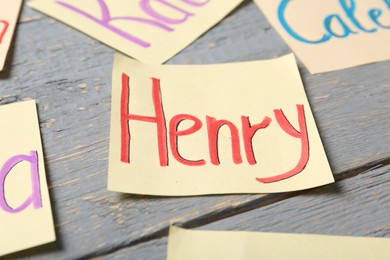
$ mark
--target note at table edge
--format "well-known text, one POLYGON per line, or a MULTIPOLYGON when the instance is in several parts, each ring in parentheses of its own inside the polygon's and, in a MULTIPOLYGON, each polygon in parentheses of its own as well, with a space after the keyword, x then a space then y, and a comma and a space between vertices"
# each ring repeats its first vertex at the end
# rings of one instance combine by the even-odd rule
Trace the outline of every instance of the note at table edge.
POLYGON ((242 231, 217 231, 189 230, 173 226, 169 227, 167 260, 179 260, 183 259, 190 260, 200 259, 204 260, 225 259, 223 260, 250 259, 292 259, 309 260, 316 259, 371 260, 387 260, 390 255, 390 238, 364 237, 339 236, 331 235, 299 234, 276 233, 266 232, 267 233, 242 231))

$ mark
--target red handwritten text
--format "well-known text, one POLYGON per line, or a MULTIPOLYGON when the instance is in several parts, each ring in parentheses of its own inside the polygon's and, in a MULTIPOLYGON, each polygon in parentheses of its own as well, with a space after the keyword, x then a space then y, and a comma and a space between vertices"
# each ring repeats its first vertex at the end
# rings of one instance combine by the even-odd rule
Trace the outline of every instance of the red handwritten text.
POLYGON ((4 20, 0 20, 0 24, 2 24, 2 28, 0 30, 0 43, 1 45, 4 36, 8 28, 9 24, 8 22, 4 20))
MULTIPOLYGON (((169 121, 169 130, 167 127, 163 104, 159 79, 152 78, 152 100, 154 108, 154 116, 148 116, 129 113, 129 106, 130 86, 128 74, 122 73, 122 80, 121 105, 121 161, 125 163, 130 163, 130 150, 131 132, 129 126, 129 121, 139 121, 156 124, 157 128, 157 133, 158 151, 160 166, 165 167, 169 166, 168 141, 173 158, 182 164, 190 166, 201 166, 206 164, 206 160, 203 157, 196 160, 190 160, 183 157, 179 151, 179 137, 191 135, 202 129, 203 123, 199 118, 189 114, 178 114, 172 117, 169 121), (177 130, 182 121, 192 122, 191 126, 184 130, 177 130)), ((243 162, 240 146, 241 139, 245 150, 246 159, 249 165, 253 165, 257 164, 254 152, 252 140, 255 135, 259 130, 267 128, 273 120, 269 117, 265 117, 261 122, 253 124, 248 116, 241 116, 241 128, 237 127, 234 123, 224 119, 217 119, 214 117, 206 115, 205 121, 208 139, 208 146, 210 163, 214 165, 220 165, 218 141, 220 127, 226 127, 230 130, 230 134, 232 154, 232 159, 235 164, 242 164, 243 162), (242 130, 242 136, 240 139, 240 129, 242 130)), ((299 139, 301 143, 300 159, 294 168, 287 172, 264 178, 257 178, 256 180, 263 183, 270 183, 280 181, 291 177, 301 172, 305 167, 309 159, 309 143, 304 109, 303 105, 297 104, 297 109, 299 126, 298 130, 294 128, 286 117, 281 109, 274 109, 274 116, 277 123, 282 130, 291 137, 299 139)))

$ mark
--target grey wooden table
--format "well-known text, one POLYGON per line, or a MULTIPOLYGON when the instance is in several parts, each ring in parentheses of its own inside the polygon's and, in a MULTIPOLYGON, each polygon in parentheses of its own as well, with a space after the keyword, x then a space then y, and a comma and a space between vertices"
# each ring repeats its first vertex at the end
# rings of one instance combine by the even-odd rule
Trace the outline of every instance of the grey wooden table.
MULTIPOLYGON (((29 8, 24 6, 15 35, 14 46, 7 62, 7 71, 0 73, 0 105, 28 99, 37 100, 46 166, 57 236, 57 242, 10 255, 5 258, 60 259, 104 258, 135 259, 162 259, 166 258, 168 226, 174 224, 188 228, 215 230, 235 230, 325 234, 376 237, 390 237, 390 61, 372 64, 334 72, 312 75, 299 63, 299 67, 321 136, 337 183, 307 191, 277 194, 231 195, 172 198, 127 195, 106 191, 107 179, 111 90, 111 73, 114 50, 67 26, 29 8)), ((251 1, 245 2, 220 23, 168 62, 174 64, 192 64, 221 63, 272 58, 291 52, 251 1)))

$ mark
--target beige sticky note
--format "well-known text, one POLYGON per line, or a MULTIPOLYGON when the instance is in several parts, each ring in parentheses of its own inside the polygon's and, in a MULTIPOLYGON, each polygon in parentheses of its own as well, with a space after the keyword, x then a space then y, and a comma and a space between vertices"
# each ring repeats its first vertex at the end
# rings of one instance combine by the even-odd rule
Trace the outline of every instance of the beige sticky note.
POLYGON ((350 260, 387 260, 390 255, 390 238, 358 237, 333 236, 325 235, 294 234, 274 233, 247 232, 237 231, 200 231, 188 230, 176 227, 170 227, 168 243, 168 260, 180 260, 184 259, 189 260, 195 259, 210 260, 218 259, 231 260, 243 259, 247 260, 289 259, 310 260, 314 259, 331 260, 337 259, 350 260))
POLYGON ((36 104, 33 100, 24 102, 0 106, 0 136, 2 149, 0 149, 0 226, 1 233, 0 240, 0 256, 54 241, 55 235, 44 165, 43 154, 36 108, 36 104))
POLYGON ((11 43, 19 14, 21 6, 23 0, 0 0, 0 71, 4 70, 4 65, 11 43))
POLYGON ((306 66, 311 73, 317 73, 331 71, 384 60, 390 59, 390 0, 315 0, 254 0, 275 29, 306 66))
POLYGON ((174 196, 207 194, 280 192, 305 189, 330 183, 334 181, 303 87, 294 57, 290 55, 273 60, 214 65, 194 65, 190 66, 168 65, 147 65, 119 55, 115 57, 113 73, 111 123, 108 190, 131 193, 174 196))
POLYGON ((65 23, 70 25, 108 45, 134 58, 146 63, 160 64, 168 60, 217 23, 238 5, 243 0, 121 0, 44 0, 36 0, 29 2, 30 6, 65 23))

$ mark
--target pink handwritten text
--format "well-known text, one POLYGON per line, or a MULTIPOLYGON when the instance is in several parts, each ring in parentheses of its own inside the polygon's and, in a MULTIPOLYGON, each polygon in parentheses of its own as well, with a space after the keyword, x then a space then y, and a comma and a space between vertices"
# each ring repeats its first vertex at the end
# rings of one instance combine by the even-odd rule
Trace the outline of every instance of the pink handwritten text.
MULTIPOLYGON (((129 125, 129 121, 138 121, 156 124, 157 130, 157 138, 159 162, 161 167, 169 167, 168 142, 169 142, 172 155, 179 163, 189 166, 201 166, 207 163, 203 157, 196 160, 191 160, 183 157, 179 151, 179 138, 183 136, 188 136, 202 129, 203 123, 198 117, 188 114, 178 114, 172 117, 169 121, 168 128, 165 116, 160 85, 160 80, 156 78, 152 78, 152 99, 155 115, 149 116, 129 113, 130 81, 130 77, 123 72, 122 77, 121 108, 121 161, 130 164, 130 149, 131 133, 129 125), (184 130, 178 130, 179 126, 183 121, 191 122, 191 126, 184 130)), ((219 132, 222 127, 227 127, 230 131, 230 135, 232 154, 232 159, 235 164, 242 164, 243 162, 240 144, 242 140, 247 162, 250 166, 257 164, 254 152, 252 140, 255 135, 259 130, 267 128, 272 122, 271 118, 266 116, 260 123, 253 124, 248 116, 241 116, 241 128, 238 127, 230 121, 206 115, 205 121, 208 140, 209 159, 210 163, 217 166, 221 164, 219 157, 219 149, 218 144, 219 132), (240 128, 242 132, 240 139, 240 128)), ((300 158, 295 167, 284 173, 264 178, 257 178, 256 180, 262 183, 270 183, 280 181, 291 177, 303 171, 309 159, 309 141, 303 104, 296 105, 299 125, 299 130, 295 129, 291 124, 281 109, 274 109, 274 116, 278 125, 285 133, 294 138, 299 139, 301 143, 300 158)))

